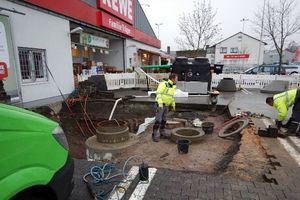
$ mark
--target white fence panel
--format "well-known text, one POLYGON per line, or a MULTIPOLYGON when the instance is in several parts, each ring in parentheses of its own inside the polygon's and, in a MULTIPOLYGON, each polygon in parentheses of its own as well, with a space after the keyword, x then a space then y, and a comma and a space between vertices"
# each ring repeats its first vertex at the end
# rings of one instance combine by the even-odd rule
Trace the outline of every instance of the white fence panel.
MULTIPOLYGON (((289 88, 300 88, 300 75, 258 75, 236 74, 221 74, 217 75, 215 73, 212 77, 212 87, 216 87, 223 78, 231 78, 235 81, 237 88, 241 87, 242 88, 253 88, 260 89, 272 82, 274 80, 280 80, 289 81, 289 88)), ((147 81, 148 83, 148 87, 155 90, 158 84, 149 78, 146 78, 146 75, 144 74, 134 72, 132 73, 110 74, 105 74, 106 83, 107 83, 108 90, 114 90, 122 88, 147 88, 147 81)), ((165 78, 168 78, 169 74, 167 73, 149 73, 150 76, 159 81, 165 78)), ((86 80, 90 76, 81 76, 80 81, 86 80)))
POLYGON ((105 78, 108 90, 113 90, 123 88, 134 88, 136 84, 135 80, 135 73, 122 73, 118 74, 105 74, 105 78))
POLYGON ((212 87, 216 87, 223 78, 231 78, 235 80, 236 86, 237 88, 241 87, 242 88, 255 88, 260 89, 269 84, 274 80, 281 80, 288 81, 289 83, 289 87, 300 87, 300 76, 282 75, 258 75, 238 74, 220 74, 218 75, 214 74, 212 78, 212 87))
MULTIPOLYGON (((158 84, 149 78, 146 78, 146 75, 142 74, 136 74, 136 87, 141 88, 146 88, 147 86, 147 82, 148 80, 148 84, 149 88, 156 89, 156 88, 158 84)), ((169 74, 167 73, 148 73, 148 75, 155 79, 159 81, 159 82, 163 80, 161 79, 168 78, 169 74)))

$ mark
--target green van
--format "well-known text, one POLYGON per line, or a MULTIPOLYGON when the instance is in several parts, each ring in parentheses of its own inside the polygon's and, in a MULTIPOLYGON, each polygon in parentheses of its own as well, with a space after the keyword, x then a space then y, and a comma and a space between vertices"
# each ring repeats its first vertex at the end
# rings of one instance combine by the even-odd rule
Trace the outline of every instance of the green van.
POLYGON ((0 200, 5 200, 9 199, 18 200, 63 200, 68 198, 73 188, 73 179, 74 163, 73 159, 69 157, 68 150, 68 144, 63 131, 57 123, 41 115, 16 107, 3 104, 0 104, 0 200))

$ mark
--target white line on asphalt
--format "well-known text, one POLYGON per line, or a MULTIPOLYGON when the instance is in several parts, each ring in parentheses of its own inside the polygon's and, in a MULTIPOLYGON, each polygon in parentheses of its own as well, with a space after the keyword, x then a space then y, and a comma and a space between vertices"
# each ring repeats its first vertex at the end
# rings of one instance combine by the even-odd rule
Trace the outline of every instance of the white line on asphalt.
POLYGON ((144 198, 144 194, 145 195, 148 188, 151 182, 154 177, 157 170, 156 168, 149 168, 149 179, 147 183, 140 181, 136 187, 129 200, 141 200, 144 198))
POLYGON ((297 147, 298 148, 300 149, 300 141, 298 137, 294 136, 290 136, 289 138, 297 147))
POLYGON ((128 188, 139 172, 139 167, 137 166, 133 166, 128 173, 128 175, 127 179, 124 178, 122 183, 119 184, 115 189, 108 199, 109 200, 121 200, 125 193, 128 188), (119 188, 124 188, 125 190, 125 191, 117 189, 119 188))
MULTIPOLYGON (((287 140, 282 138, 278 138, 278 139, 283 146, 291 156, 298 164, 300 167, 300 155, 298 151, 292 146, 291 146, 287 140)), ((289 136, 289 140, 290 138, 292 142, 298 147, 300 147, 300 142, 298 138, 294 136, 289 136)))

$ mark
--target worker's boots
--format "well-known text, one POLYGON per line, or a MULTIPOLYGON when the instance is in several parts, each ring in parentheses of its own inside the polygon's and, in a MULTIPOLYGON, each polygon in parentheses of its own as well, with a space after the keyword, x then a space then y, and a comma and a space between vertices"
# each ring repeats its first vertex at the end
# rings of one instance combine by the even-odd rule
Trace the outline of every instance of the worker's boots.
POLYGON ((160 126, 158 122, 155 122, 154 127, 153 125, 152 139, 154 142, 158 142, 160 137, 159 136, 158 129, 159 131, 159 126, 160 126))
POLYGON ((163 120, 161 123, 159 131, 160 133, 160 138, 163 139, 167 139, 167 136, 165 130, 166 121, 163 120))
POLYGON ((291 135, 297 135, 295 136, 300 137, 300 124, 298 122, 294 121, 293 120, 290 124, 290 126, 288 128, 288 134, 291 135))

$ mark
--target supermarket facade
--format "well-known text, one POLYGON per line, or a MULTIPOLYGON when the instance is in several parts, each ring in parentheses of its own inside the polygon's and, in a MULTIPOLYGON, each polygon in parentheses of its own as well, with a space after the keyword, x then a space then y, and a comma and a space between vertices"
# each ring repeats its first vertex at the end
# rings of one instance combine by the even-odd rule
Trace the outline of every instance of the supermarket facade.
POLYGON ((74 77, 81 73, 98 73, 109 72, 113 73, 131 71, 134 66, 160 64, 160 42, 157 38, 138 0, 70 0, 66 1, 56 0, 26 0, 22 1, 14 0, 5 0, 1 3, 0 20, 0 38, 6 45, 1 46, 0 61, 5 61, 8 67, 9 74, 4 83, 5 90, 11 97, 12 101, 21 102, 27 107, 36 106, 61 99, 59 89, 64 96, 70 94, 74 89, 74 77))

